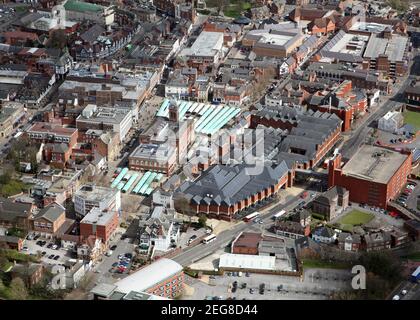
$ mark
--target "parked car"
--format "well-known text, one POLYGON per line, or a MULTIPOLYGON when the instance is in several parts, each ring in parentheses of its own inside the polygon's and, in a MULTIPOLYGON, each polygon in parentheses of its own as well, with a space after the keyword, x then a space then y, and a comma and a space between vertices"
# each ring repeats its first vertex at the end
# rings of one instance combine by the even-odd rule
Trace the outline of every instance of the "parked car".
POLYGON ((24 246, 22 249, 22 251, 26 251, 25 252, 29 251, 28 247, 24 246))
POLYGON ((58 255, 57 255, 52 259, 57 260, 61 257, 58 255))
POLYGON ((117 247, 117 245, 114 245, 110 247, 110 250, 114 251, 117 247))

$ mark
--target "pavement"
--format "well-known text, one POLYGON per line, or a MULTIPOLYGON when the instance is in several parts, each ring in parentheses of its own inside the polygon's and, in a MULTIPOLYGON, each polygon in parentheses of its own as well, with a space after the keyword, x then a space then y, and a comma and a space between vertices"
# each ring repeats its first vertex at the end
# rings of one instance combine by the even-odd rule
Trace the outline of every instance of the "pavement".
POLYGON ((304 278, 287 276, 250 273, 248 278, 244 273, 242 277, 225 275, 219 276, 215 276, 214 279, 208 279, 207 276, 203 276, 203 281, 186 276, 186 282, 188 289, 181 299, 188 300, 202 300, 210 296, 212 297, 217 296, 223 299, 231 298, 253 300, 324 300, 328 298, 332 292, 349 288, 350 280, 350 275, 348 271, 341 270, 319 269, 307 269, 304 278), (231 288, 234 281, 238 282, 238 288, 235 292, 231 292, 231 288), (265 284, 264 294, 259 293, 260 284, 265 284), (246 288, 242 288, 242 283, 246 283, 246 288), (250 292, 251 287, 255 292, 250 292))
POLYGON ((94 267, 94 271, 97 276, 96 281, 97 284, 102 283, 107 283, 111 284, 127 276, 128 274, 129 267, 127 268, 127 272, 123 273, 124 274, 110 273, 109 271, 112 267, 112 263, 118 262, 118 257, 120 254, 131 253, 134 255, 135 245, 129 242, 128 239, 123 240, 119 237, 115 239, 115 241, 110 243, 110 246, 116 244, 117 248, 115 249, 110 257, 104 255, 101 262, 94 267))
POLYGON ((420 285, 419 283, 415 283, 408 281, 404 281, 394 289, 388 297, 388 300, 390 300, 396 295, 400 296, 400 300, 420 300, 420 285), (406 290, 407 292, 404 296, 402 293, 403 290, 406 290))
POLYGON ((40 252, 47 252, 41 259, 41 261, 48 265, 57 265, 62 264, 72 258, 71 251, 63 248, 57 249, 55 250, 47 247, 49 243, 54 243, 50 240, 42 238, 38 238, 37 240, 25 240, 24 246, 28 248, 28 251, 22 251, 22 253, 36 255, 40 252), (47 243, 42 247, 36 244, 36 242, 41 240, 47 241, 47 243), (54 256, 58 255, 60 258, 56 260, 51 259, 47 258, 51 255, 55 255, 54 256))
MULTIPOLYGON (((367 136, 373 125, 377 120, 388 112, 394 109, 398 102, 404 102, 403 97, 403 93, 412 80, 410 75, 399 79, 399 81, 394 86, 394 90, 395 94, 391 97, 388 96, 382 97, 382 102, 378 106, 374 112, 370 113, 368 117, 360 124, 358 128, 351 132, 351 136, 348 140, 343 143, 341 150, 343 157, 349 159, 356 153, 358 149, 365 140, 367 136)), ((410 66, 410 74, 417 74, 417 69, 420 67, 415 64, 413 66, 413 61, 415 61, 418 56, 418 52, 415 52, 410 66)))
MULTIPOLYGON (((246 223, 242 221, 228 229, 218 234, 216 240, 206 244, 201 243, 185 250, 176 256, 172 258, 175 261, 184 266, 187 266, 197 261, 210 255, 217 250, 225 248, 240 232, 253 228, 261 228, 258 226, 254 226, 253 222, 246 223)), ((260 217, 263 221, 263 225, 271 222, 271 218, 273 215, 281 210, 289 211, 296 207, 303 199, 294 197, 283 204, 279 204, 264 210, 259 210, 261 213, 260 217)), ((310 201, 310 196, 305 201, 310 201)))

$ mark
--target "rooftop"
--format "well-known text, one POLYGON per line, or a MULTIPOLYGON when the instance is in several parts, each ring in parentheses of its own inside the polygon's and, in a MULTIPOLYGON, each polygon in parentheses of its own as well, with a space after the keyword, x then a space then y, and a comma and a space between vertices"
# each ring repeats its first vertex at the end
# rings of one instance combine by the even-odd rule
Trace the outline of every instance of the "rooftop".
POLYGON ((201 56, 213 56, 217 52, 222 49, 223 45, 224 34, 219 32, 211 32, 203 31, 198 37, 192 46, 181 51, 180 55, 201 56))
POLYGON ((166 162, 173 156, 176 151, 174 147, 171 144, 166 143, 162 144, 141 144, 130 154, 130 158, 134 158, 151 159, 162 162, 166 162))
POLYGON ((111 188, 96 186, 84 185, 86 186, 83 186, 77 191, 75 195, 79 197, 81 197, 85 199, 85 201, 98 202, 111 197, 115 197, 119 191, 111 188))
POLYGON ((227 253, 220 256, 219 268, 233 268, 248 269, 271 270, 275 270, 276 268, 275 262, 276 258, 273 256, 246 255, 244 254, 231 254, 227 253))
POLYGON ((27 131, 27 132, 38 133, 51 133, 59 135, 69 136, 73 135, 76 130, 78 129, 74 128, 70 128, 61 126, 63 125, 49 123, 41 122, 35 122, 27 131))
POLYGON ((169 278, 178 273, 182 272, 183 268, 180 264, 172 260, 164 258, 158 260, 140 270, 117 282, 114 284, 117 286, 118 290, 124 293, 128 293, 132 291, 144 291, 153 286, 169 278))
POLYGON ((351 159, 346 163, 342 169, 343 174, 357 177, 363 179, 373 181, 380 183, 387 183, 407 158, 408 155, 375 146, 363 145, 351 159))
POLYGON ((111 220, 115 217, 115 211, 104 211, 98 208, 94 207, 89 212, 80 222, 80 223, 91 224, 106 226, 109 222, 111 220))
POLYGON ((408 41, 408 37, 395 34, 394 33, 390 39, 384 38, 377 34, 373 34, 370 38, 365 51, 364 56, 366 58, 374 59, 381 55, 386 55, 390 61, 403 61, 404 55, 408 41))
POLYGON ((102 6, 92 3, 85 2, 73 0, 69 0, 65 3, 64 7, 66 10, 71 11, 86 12, 84 11, 95 12, 99 12, 104 9, 103 8, 102 6))

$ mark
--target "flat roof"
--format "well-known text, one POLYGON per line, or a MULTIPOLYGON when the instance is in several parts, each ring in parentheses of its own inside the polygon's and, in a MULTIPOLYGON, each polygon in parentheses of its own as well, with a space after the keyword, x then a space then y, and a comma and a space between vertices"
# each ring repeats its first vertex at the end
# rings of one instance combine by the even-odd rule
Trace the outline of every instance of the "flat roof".
POLYGON ((94 201, 99 202, 105 199, 109 199, 111 197, 115 197, 119 191, 114 189, 105 187, 84 185, 77 191, 75 195, 81 197, 87 201, 94 201))
POLYGON ((328 51, 335 52, 349 54, 360 56, 362 55, 367 42, 370 38, 368 36, 345 33, 341 38, 335 37, 330 42, 336 41, 333 45, 328 51))
POLYGON ((354 176, 361 179, 368 180, 380 183, 387 183, 407 158, 409 156, 398 152, 374 146, 367 145, 363 145, 351 159, 346 163, 342 169, 344 175, 354 176))
POLYGON ((114 284, 118 287, 118 291, 125 293, 128 293, 132 291, 144 291, 182 271, 183 267, 175 261, 166 258, 162 258, 158 260, 140 270, 117 282, 114 284))
POLYGON ((359 21, 352 25, 352 27, 348 30, 355 31, 360 31, 374 33, 379 33, 385 30, 389 25, 370 22, 359 21))
POLYGON ((220 32, 211 32, 203 31, 197 38, 193 45, 189 48, 185 48, 185 49, 181 51, 181 55, 205 56, 212 56, 218 51, 222 50, 223 44, 224 34, 220 32))
POLYGON ((390 61, 401 61, 403 60, 408 40, 408 38, 404 36, 393 34, 391 38, 392 39, 382 38, 376 34, 371 36, 367 45, 364 55, 365 58, 369 58, 374 59, 383 54, 387 56, 390 61))
POLYGON ((273 256, 246 255, 244 254, 231 254, 227 253, 220 256, 219 268, 228 268, 247 269, 270 270, 276 270, 275 263, 276 258, 273 256))
POLYGON ((113 219, 115 215, 115 211, 104 211, 98 208, 94 207, 89 212, 81 221, 81 223, 92 224, 98 225, 105 226, 109 223, 109 221, 113 219))

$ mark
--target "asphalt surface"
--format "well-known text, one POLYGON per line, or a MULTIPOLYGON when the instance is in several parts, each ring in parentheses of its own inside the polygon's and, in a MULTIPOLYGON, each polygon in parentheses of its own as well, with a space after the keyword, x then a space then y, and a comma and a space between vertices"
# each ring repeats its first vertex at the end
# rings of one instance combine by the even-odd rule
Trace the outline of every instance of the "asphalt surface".
MULTIPOLYGON (((199 244, 182 252, 173 258, 172 259, 183 266, 187 266, 211 254, 216 251, 225 247, 241 232, 254 226, 254 222, 244 223, 246 222, 241 222, 227 230, 226 230, 217 235, 216 240, 208 244, 199 244)), ((291 200, 290 200, 284 204, 280 204, 272 208, 268 212, 260 214, 260 217, 266 224, 274 214, 284 209, 288 211, 297 206, 298 203, 302 201, 302 198, 297 197, 291 200)), ((310 200, 309 196, 306 201, 310 200)))
POLYGON ((396 84, 395 85, 398 89, 394 95, 394 96, 386 100, 383 104, 379 106, 375 112, 371 113, 368 117, 357 129, 352 132, 351 138, 346 141, 341 148, 341 152, 344 158, 350 159, 353 156, 364 141, 367 135, 377 120, 388 112, 394 109, 400 103, 404 102, 403 94, 405 90, 412 80, 413 75, 419 74, 420 68, 420 64, 417 63, 420 57, 418 52, 414 52, 410 67, 410 76, 405 77, 401 78, 402 82, 400 82, 400 85, 396 84))

